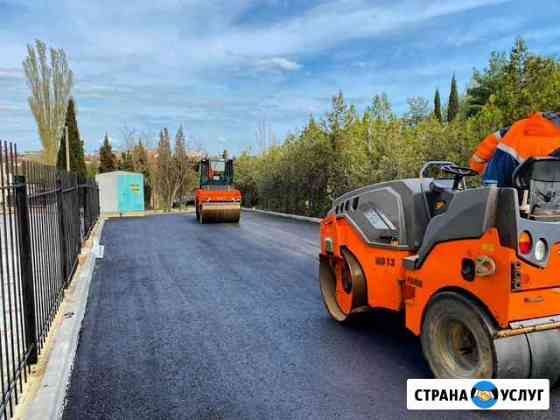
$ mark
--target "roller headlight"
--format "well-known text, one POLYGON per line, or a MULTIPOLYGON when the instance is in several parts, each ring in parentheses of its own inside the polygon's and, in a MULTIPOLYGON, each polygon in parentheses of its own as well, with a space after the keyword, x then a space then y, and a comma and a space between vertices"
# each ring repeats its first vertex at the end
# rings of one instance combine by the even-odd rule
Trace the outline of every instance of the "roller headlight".
POLYGON ((534 251, 534 255, 537 261, 541 262, 545 259, 547 255, 548 249, 546 242, 542 239, 541 239, 536 242, 534 251))

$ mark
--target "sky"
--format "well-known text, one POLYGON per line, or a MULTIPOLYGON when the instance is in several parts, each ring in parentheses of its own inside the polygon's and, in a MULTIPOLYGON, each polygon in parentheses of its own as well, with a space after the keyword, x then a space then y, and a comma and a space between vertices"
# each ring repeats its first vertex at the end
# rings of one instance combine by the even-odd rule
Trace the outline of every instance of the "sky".
POLYGON ((256 139, 257 127, 265 123, 278 140, 302 128, 311 114, 321 116, 330 106, 330 98, 341 89, 347 101, 364 110, 375 94, 385 92, 398 113, 405 112, 407 97, 424 96, 431 100, 435 89, 439 87, 443 98, 447 98, 451 76, 455 73, 461 89, 465 89, 475 68, 484 68, 492 51, 509 51, 516 37, 523 36, 533 52, 560 57, 560 2, 556 0, 527 1, 523 0, 229 0, 137 0, 133 2, 58 0, 0 0, 0 139, 17 142, 19 150, 40 150, 40 144, 35 122, 27 104, 29 93, 22 69, 27 45, 40 38, 51 47, 64 48, 75 76, 73 95, 77 103, 78 124, 88 152, 97 150, 106 131, 117 148, 121 146, 125 127, 155 137, 164 126, 174 133, 181 124, 191 145, 215 154, 226 148, 234 154, 247 149, 254 151, 260 146, 256 139))

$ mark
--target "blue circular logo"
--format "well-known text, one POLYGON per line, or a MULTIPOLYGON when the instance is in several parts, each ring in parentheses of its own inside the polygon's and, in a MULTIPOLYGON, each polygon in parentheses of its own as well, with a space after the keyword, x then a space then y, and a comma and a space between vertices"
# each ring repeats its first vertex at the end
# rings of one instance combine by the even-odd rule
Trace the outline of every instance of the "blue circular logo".
POLYGON ((480 381, 474 385, 471 391, 471 400, 477 407, 481 408, 486 409, 490 408, 495 405, 498 399, 498 389, 492 382, 488 381, 480 381))

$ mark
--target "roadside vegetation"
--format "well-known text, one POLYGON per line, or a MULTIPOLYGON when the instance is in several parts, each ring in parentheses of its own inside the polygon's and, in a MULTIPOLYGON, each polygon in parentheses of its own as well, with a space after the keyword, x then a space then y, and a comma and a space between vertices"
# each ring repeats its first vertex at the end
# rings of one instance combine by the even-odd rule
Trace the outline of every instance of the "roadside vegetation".
MULTIPOLYGON (((362 111, 346 101, 341 91, 332 98, 331 109, 321 116, 311 116, 302 129, 287 136, 281 144, 273 144, 257 154, 246 150, 236 157, 235 181, 243 196, 244 205, 284 212, 320 217, 330 208, 331 199, 357 187, 392 179, 416 176, 423 163, 428 160, 450 160, 464 166, 476 145, 488 134, 536 111, 560 111, 560 61, 555 57, 548 57, 532 53, 522 39, 518 39, 509 53, 493 52, 485 69, 475 69, 465 91, 459 93, 458 82, 452 75, 449 97, 442 100, 439 89, 435 90, 433 98, 413 97, 408 99, 408 110, 400 116, 393 110, 389 98, 383 93, 374 95, 369 106, 362 111)), ((121 134, 122 142, 115 151, 107 133, 98 152, 88 156, 85 152, 85 142, 78 129, 78 104, 72 93, 74 77, 64 50, 51 48, 39 40, 28 46, 28 53, 23 65, 30 92, 29 105, 37 123, 38 133, 43 146, 41 160, 62 170, 66 169, 66 132, 68 136, 70 169, 78 173, 81 179, 93 177, 96 173, 117 170, 135 171, 144 174, 146 207, 166 209, 189 202, 197 183, 196 164, 204 153, 189 149, 182 127, 178 129, 173 142, 166 127, 161 130, 156 145, 152 135, 124 127, 121 134)), ((264 123, 257 127, 257 134, 267 142, 275 136, 264 123)))
POLYGON ((554 57, 547 57, 530 52, 522 39, 518 39, 509 53, 492 52, 486 69, 474 70, 468 89, 460 95, 454 75, 451 83, 450 96, 446 104, 442 104, 439 91, 435 91, 433 101, 418 97, 408 99, 409 110, 399 117, 393 110, 388 97, 382 93, 374 96, 370 105, 362 112, 346 102, 341 91, 332 98, 331 109, 321 117, 310 116, 308 123, 301 131, 289 135, 282 144, 272 146, 255 156, 249 152, 244 152, 236 159, 236 184, 243 194, 244 205, 284 212, 320 217, 330 208, 331 198, 365 185, 398 178, 415 177, 426 160, 450 160, 464 166, 477 144, 488 134, 536 111, 560 111, 560 61, 554 57))
POLYGON ((187 149, 187 141, 181 126, 177 131, 172 145, 171 135, 166 127, 159 132, 159 140, 155 148, 149 147, 152 137, 148 134, 124 127, 122 133, 125 143, 120 153, 114 152, 107 133, 99 152, 99 163, 97 169, 99 173, 109 172, 117 170, 136 172, 144 174, 144 189, 145 207, 165 210, 169 210, 173 207, 185 205, 192 200, 193 191, 198 179, 196 168, 198 156, 187 149))

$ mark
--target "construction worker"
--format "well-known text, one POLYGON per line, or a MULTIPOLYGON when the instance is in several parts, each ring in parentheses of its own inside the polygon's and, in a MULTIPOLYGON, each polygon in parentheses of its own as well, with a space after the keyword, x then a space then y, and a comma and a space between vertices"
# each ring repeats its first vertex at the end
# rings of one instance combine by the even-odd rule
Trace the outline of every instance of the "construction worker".
POLYGON ((501 129, 485 138, 478 147, 469 162, 470 168, 482 175, 484 183, 495 183, 501 187, 512 186, 512 176, 517 166, 530 157, 542 157, 551 155, 560 150, 560 114, 552 112, 534 113, 530 117, 516 122, 510 127, 501 129))
POLYGON ((503 128, 487 136, 479 145, 469 161, 470 168, 482 175, 484 174, 488 162, 492 159, 496 151, 497 146, 501 139, 506 135, 510 128, 511 127, 503 128))

